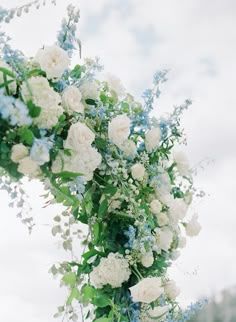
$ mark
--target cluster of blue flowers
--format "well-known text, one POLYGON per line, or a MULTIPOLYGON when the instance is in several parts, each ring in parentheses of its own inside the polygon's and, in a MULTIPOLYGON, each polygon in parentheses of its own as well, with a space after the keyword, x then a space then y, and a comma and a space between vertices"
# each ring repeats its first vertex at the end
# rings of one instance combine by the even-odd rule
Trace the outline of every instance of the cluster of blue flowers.
POLYGON ((86 186, 85 188, 86 181, 84 177, 85 176, 79 176, 75 178, 74 182, 70 184, 70 190, 72 194, 76 194, 77 198, 80 200, 82 200, 84 192, 85 192, 86 186))

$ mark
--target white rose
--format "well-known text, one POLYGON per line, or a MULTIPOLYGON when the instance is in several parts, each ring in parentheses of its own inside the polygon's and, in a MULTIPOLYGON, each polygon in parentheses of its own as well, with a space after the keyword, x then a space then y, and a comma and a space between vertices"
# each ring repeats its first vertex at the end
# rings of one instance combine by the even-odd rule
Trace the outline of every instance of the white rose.
POLYGON ((161 250, 163 250, 167 252, 170 248, 173 241, 173 233, 167 226, 163 226, 165 227, 155 229, 156 236, 156 246, 155 244, 154 249, 157 253, 161 253, 161 250))
POLYGON ((153 252, 151 251, 146 253, 142 256, 141 261, 142 265, 147 268, 152 266, 152 265, 154 261, 153 252))
POLYGON ((120 147, 120 148, 123 152, 125 157, 132 158, 130 157, 134 157, 137 152, 136 146, 134 142, 131 140, 128 139, 124 141, 120 147))
POLYGON ((119 115, 114 118, 109 122, 108 129, 108 136, 111 142, 118 146, 119 147, 127 140, 130 133, 130 120, 127 115, 123 114, 124 115, 119 115))
POLYGON ((67 138, 64 142, 64 148, 79 152, 80 150, 80 146, 83 145, 91 145, 95 138, 95 134, 84 124, 79 122, 72 124, 70 128, 69 129, 67 138))
POLYGON ((111 74, 106 74, 105 80, 106 80, 111 91, 116 93, 119 96, 123 96, 125 93, 125 89, 121 83, 120 79, 111 74))
MULTIPOLYGON (((170 310, 169 306, 158 306, 153 309, 151 309, 148 311, 148 315, 152 318, 155 318, 155 321, 158 317, 162 317, 162 319, 167 312, 168 314, 169 308, 170 310)), ((154 321, 153 319, 152 321, 154 321)))
POLYGON ((75 86, 68 86, 64 91, 62 95, 62 102, 65 109, 68 113, 69 114, 71 114, 75 112, 83 114, 84 112, 84 105, 81 103, 82 95, 79 89, 75 86))
POLYGON ((98 84, 94 81, 85 81, 87 82, 83 82, 79 89, 82 94, 83 100, 89 99, 98 100, 99 98, 99 88, 98 84))
POLYGON ((162 206, 160 202, 158 202, 160 201, 156 199, 154 200, 150 203, 150 208, 152 213, 156 215, 160 213, 162 209, 162 206))
POLYGON ((156 149, 159 145, 162 133, 159 127, 154 127, 156 128, 152 128, 146 133, 145 138, 145 146, 148 153, 149 151, 149 153, 156 149))
POLYGON ((176 285, 176 283, 172 280, 168 281, 168 282, 164 284, 164 290, 167 297, 172 300, 175 300, 178 295, 180 294, 180 290, 176 285))
POLYGON ((190 173, 190 165, 188 159, 186 155, 183 151, 177 151, 173 153, 174 162, 175 162, 179 173, 183 176, 188 176, 190 173))
POLYGON ((25 102, 32 100, 35 105, 41 107, 40 115, 32 120, 39 128, 50 129, 58 123, 58 118, 63 114, 63 110, 60 105, 61 99, 60 95, 56 92, 53 89, 46 78, 39 76, 35 77, 32 77, 22 84, 21 91, 22 96, 25 102))
MULTIPOLYGON (((11 78, 13 77, 6 76, 6 80, 8 81, 12 81, 12 80, 14 81, 9 84, 8 85, 8 86, 10 93, 15 94, 16 92, 17 87, 16 82, 11 78)), ((12 68, 6 63, 2 60, 0 58, 0 67, 6 69, 11 72, 12 72, 12 68)), ((0 84, 1 86, 4 82, 3 72, 0 71, 0 84)))
POLYGON ((135 180, 142 181, 144 177, 145 173, 145 168, 142 164, 138 163, 134 165, 131 168, 131 172, 132 176, 135 180))
POLYGON ((150 303, 156 300, 160 297, 160 295, 164 293, 164 289, 162 287, 162 282, 160 277, 147 277, 142 280, 137 284, 129 288, 133 302, 137 302, 150 303))
POLYGON ((165 226, 169 223, 169 219, 167 215, 165 213, 161 212, 157 215, 158 226, 159 225, 160 227, 165 226))
POLYGON ((70 60, 68 55, 66 51, 59 47, 55 45, 50 46, 44 47, 44 49, 40 49, 37 53, 35 59, 35 61, 39 64, 41 69, 46 72, 47 76, 47 78, 51 79, 54 78, 60 78, 65 70, 67 69, 70 63, 70 60))
POLYGON ((172 200, 169 206, 170 207, 168 212, 171 219, 175 222, 179 220, 181 220, 186 216, 188 208, 188 206, 183 199, 177 198, 176 199, 172 199, 172 200))
POLYGON ((36 177, 37 177, 38 174, 40 169, 37 163, 36 162, 32 160, 30 156, 26 156, 26 157, 20 160, 18 168, 18 172, 19 172, 25 175, 25 176, 36 177))
POLYGON ((11 160, 16 163, 18 163, 29 154, 28 149, 27 147, 20 143, 21 144, 17 144, 12 147, 11 152, 11 160))
POLYGON ((186 234, 191 237, 196 236, 198 235, 201 230, 201 226, 199 222, 198 223, 198 218, 197 214, 194 214, 194 215, 191 220, 187 223, 185 227, 186 231, 186 234))

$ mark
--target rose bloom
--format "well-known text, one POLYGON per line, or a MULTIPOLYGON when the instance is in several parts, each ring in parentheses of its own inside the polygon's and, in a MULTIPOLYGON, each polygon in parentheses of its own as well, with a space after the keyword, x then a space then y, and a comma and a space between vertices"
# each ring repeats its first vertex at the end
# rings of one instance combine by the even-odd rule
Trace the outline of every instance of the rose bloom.
POLYGON ((144 177, 145 173, 145 168, 142 164, 138 163, 134 165, 131 168, 131 172, 133 179, 140 181, 142 181, 144 177))
POLYGON ((84 105, 81 103, 82 95, 79 89, 75 86, 68 86, 64 91, 62 95, 62 102, 64 107, 68 114, 71 114, 75 112, 83 114, 84 112, 84 105))
POLYGON ((69 129, 67 138, 64 142, 64 148, 79 152, 80 150, 80 145, 91 145, 95 138, 95 134, 84 124, 79 122, 72 124, 70 128, 69 129))
POLYGON ((98 100, 99 98, 99 87, 97 83, 93 80, 94 81, 87 81, 83 82, 83 83, 79 88, 80 91, 82 95, 83 101, 87 100, 85 99, 89 99, 98 100))
POLYGON ((181 220, 186 216, 188 208, 188 206, 184 200, 185 199, 175 198, 177 199, 172 199, 171 203, 169 204, 169 208, 170 207, 168 212, 170 217, 174 222, 180 220, 181 220))
POLYGON ((156 237, 156 244, 154 247, 155 251, 157 251, 157 253, 161 253, 161 250, 163 250, 167 252, 170 248, 173 240, 173 232, 167 226, 163 226, 165 227, 155 229, 156 237))
POLYGON ((11 152, 11 160, 16 163, 18 163, 29 154, 28 149, 28 148, 21 143, 19 144, 17 144, 12 147, 11 152))
POLYGON ((154 199, 150 204, 150 208, 152 213, 156 215, 157 215, 161 212, 162 208, 162 206, 160 202, 158 201, 160 200, 154 199))
POLYGON ((169 223, 169 219, 167 215, 165 214, 167 213, 160 212, 157 216, 158 225, 161 227, 167 225, 169 223))
POLYGON ((106 74, 106 76, 105 78, 108 84, 109 88, 111 91, 116 93, 118 97, 119 96, 123 96, 125 93, 125 89, 120 80, 120 79, 115 76, 111 74, 106 74))
POLYGON ((17 171, 25 175, 26 176, 32 177, 34 178, 35 176, 36 178, 39 173, 40 169, 38 165, 35 161, 32 160, 30 156, 26 156, 26 157, 20 160, 19 165, 17 171))
POLYGON ((186 155, 183 151, 177 151, 179 152, 174 152, 173 157, 177 167, 179 174, 183 176, 189 176, 190 172, 190 165, 188 159, 186 155))
POLYGON ((41 69, 46 72, 47 78, 49 79, 56 78, 60 78, 64 72, 68 67, 70 63, 70 60, 68 55, 66 51, 59 47, 55 45, 51 45, 39 50, 36 55, 35 60, 40 66, 41 69))
POLYGON ((154 261, 153 252, 151 251, 146 253, 142 256, 141 261, 142 265, 147 268, 152 266, 152 265, 154 261))
POLYGON ((201 226, 199 222, 198 223, 198 218, 197 214, 194 214, 194 215, 191 220, 187 223, 185 227, 186 231, 186 234, 191 237, 196 236, 198 235, 201 229, 201 226))
POLYGON ((153 127, 146 133, 145 138, 145 146, 148 153, 149 151, 149 153, 156 149, 159 145, 162 133, 159 127, 153 127))
POLYGON ((108 136, 111 142, 119 147, 127 140, 130 133, 130 120, 127 115, 123 114, 117 116, 110 121, 108 127, 108 136))
POLYGON ((172 300, 175 300, 178 295, 180 294, 180 290, 176 285, 175 281, 172 280, 168 281, 168 282, 164 284, 164 290, 167 297, 172 300))
POLYGON ((162 287, 162 282, 160 277, 147 277, 142 280, 137 284, 129 288, 133 302, 151 303, 160 297, 160 295, 164 293, 164 289, 162 287))

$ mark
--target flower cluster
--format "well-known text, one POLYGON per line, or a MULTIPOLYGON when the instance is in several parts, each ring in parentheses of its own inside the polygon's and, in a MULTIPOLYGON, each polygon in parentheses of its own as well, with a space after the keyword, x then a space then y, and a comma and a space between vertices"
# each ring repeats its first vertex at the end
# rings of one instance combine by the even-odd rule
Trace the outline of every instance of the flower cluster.
MULTIPOLYGON (((178 256, 180 249, 186 245, 186 236, 196 236, 201 228, 195 213, 191 216, 191 203, 195 193, 189 163, 184 153, 174 147, 181 142, 182 131, 179 124, 180 114, 188 104, 175 109, 174 113, 167 119, 149 117, 154 100, 160 95, 160 84, 166 81, 166 71, 155 74, 153 88, 145 92, 143 105, 131 96, 116 77, 108 75, 104 81, 93 78, 94 71, 101 68, 96 61, 88 60, 82 65, 70 66, 70 52, 74 47, 75 28, 73 23, 63 21, 63 30, 59 33, 57 44, 41 48, 31 60, 25 57, 15 65, 14 58, 6 60, 2 57, 0 61, 0 165, 12 179, 19 180, 24 176, 42 181, 53 197, 53 201, 61 203, 66 207, 66 212, 71 214, 69 225, 80 222, 87 225, 89 234, 82 243, 86 246, 80 262, 75 261, 67 263, 63 275, 63 281, 70 289, 67 306, 76 301, 85 305, 89 302, 94 306, 86 317, 93 316, 93 321, 168 321, 165 319, 180 321, 183 314, 178 307, 176 299, 180 289, 169 279, 167 269, 178 256)), ((79 13, 69 6, 69 21, 77 22, 79 13)), ((53 230, 53 234, 62 233, 58 224, 53 230)), ((70 235, 69 228, 62 235, 66 243, 66 235, 70 235)), ((71 244, 64 249, 71 249, 71 244)))

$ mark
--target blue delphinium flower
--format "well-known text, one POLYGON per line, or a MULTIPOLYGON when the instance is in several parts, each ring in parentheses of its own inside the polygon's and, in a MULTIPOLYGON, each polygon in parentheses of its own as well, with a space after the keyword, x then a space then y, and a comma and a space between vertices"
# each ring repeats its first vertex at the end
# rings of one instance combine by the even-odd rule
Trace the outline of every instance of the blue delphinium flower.
POLYGON ((50 161, 50 155, 49 153, 51 149, 53 146, 53 138, 52 136, 50 137, 44 137, 40 139, 35 138, 34 141, 32 148, 31 146, 30 155, 31 159, 35 161, 40 166, 50 161))
POLYGON ((81 200, 83 199, 83 195, 85 191, 85 187, 86 181, 84 176, 79 176, 75 178, 74 182, 71 183, 69 187, 72 194, 76 195, 79 200, 81 200))
POLYGON ((124 232, 124 234, 127 238, 128 236, 128 241, 125 245, 125 247, 130 248, 132 249, 135 241, 136 229, 132 226, 130 224, 128 230, 124 232))

